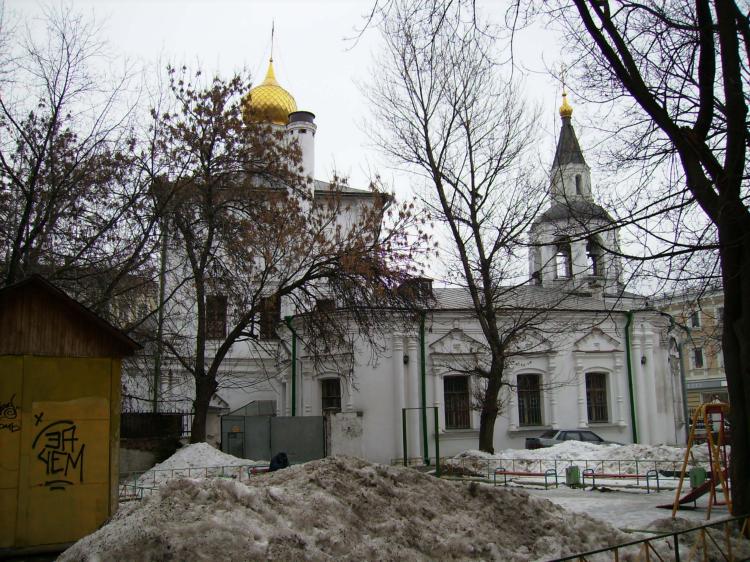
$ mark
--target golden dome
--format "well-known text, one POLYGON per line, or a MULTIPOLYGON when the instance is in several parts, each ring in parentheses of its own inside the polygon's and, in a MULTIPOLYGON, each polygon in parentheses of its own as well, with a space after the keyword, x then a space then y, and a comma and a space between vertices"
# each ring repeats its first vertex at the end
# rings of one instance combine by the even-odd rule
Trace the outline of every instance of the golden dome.
POLYGON ((559 113, 562 118, 569 118, 572 116, 573 110, 572 106, 568 103, 567 96, 567 92, 563 89, 562 96, 562 104, 559 109, 559 113))
POLYGON ((251 89, 243 101, 243 114, 246 120, 270 122, 274 124, 283 125, 288 124, 288 114, 297 110, 295 99, 290 93, 280 86, 275 77, 272 58, 270 59, 268 69, 264 81, 259 85, 251 89))

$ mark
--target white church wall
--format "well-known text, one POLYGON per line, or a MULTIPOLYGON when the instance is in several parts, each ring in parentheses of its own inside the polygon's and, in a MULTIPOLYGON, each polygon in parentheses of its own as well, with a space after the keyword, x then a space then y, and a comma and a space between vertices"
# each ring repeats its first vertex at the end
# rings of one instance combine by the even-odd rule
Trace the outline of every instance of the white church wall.
MULTIPOLYGON (((626 442, 631 440, 629 389, 623 335, 625 316, 603 327, 588 347, 565 349, 532 356, 514 368, 511 377, 526 373, 537 373, 543 377, 542 404, 542 423, 536 427, 520 426, 518 422, 518 403, 514 392, 509 395, 504 412, 498 417, 495 427, 494 442, 496 450, 510 447, 523 448, 525 437, 537 435, 548 428, 570 429, 590 428, 607 440, 626 442), (606 377, 606 398, 607 420, 589 423, 586 399, 586 373, 603 373, 606 377), (609 342, 610 348, 603 347, 603 342, 609 342)), ((414 385, 415 376, 419 377, 419 351, 416 338, 401 338, 376 365, 355 367, 357 389, 353 397, 354 409, 363 411, 363 450, 368 458, 384 462, 402 456, 401 417, 398 402, 402 398, 405 407, 422 404, 418 385, 414 385), (406 365, 397 359, 402 353, 409 357, 406 365), (415 358, 417 363, 414 369, 409 368, 415 358)), ((445 376, 450 376, 450 356, 435 349, 435 345, 447 332, 435 332, 427 334, 426 395, 428 407, 438 405, 441 455, 452 455, 478 446, 479 413, 472 410, 470 428, 449 429, 445 428, 445 403, 442 391, 445 376)), ((420 456, 422 445, 421 421, 417 410, 408 419, 407 437, 409 444, 408 456, 420 456)), ((676 443, 674 431, 662 433, 653 431, 641 437, 640 441, 676 443)), ((429 454, 434 455, 433 413, 428 411, 429 454)), ((656 403, 646 398, 641 404, 645 415, 656 416, 656 403)), ((666 359, 666 354, 660 350, 651 349, 654 364, 666 359)), ((672 414, 666 410, 664 419, 654 418, 668 428, 672 414)), ((654 391, 654 400, 662 398, 663 392, 654 391)), ((664 389, 671 389, 668 382, 663 382, 664 389)), ((648 346, 640 345, 635 349, 646 350, 648 346)), ((642 373, 641 378, 657 376, 642 373)), ((457 358, 461 358, 461 349, 457 349, 457 358)), ((368 355, 361 349, 360 356, 368 355)))
POLYGON ((341 412, 329 417, 330 428, 330 455, 346 455, 364 458, 363 428, 364 428, 362 412, 341 412))

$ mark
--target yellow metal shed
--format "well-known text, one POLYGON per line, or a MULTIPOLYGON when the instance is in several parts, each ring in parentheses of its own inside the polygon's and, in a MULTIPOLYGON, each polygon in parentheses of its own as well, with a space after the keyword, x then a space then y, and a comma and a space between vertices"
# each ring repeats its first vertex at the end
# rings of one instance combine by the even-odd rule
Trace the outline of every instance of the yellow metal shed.
POLYGON ((40 277, 36 276, 0 290, 0 556, 28 551, 58 550, 92 532, 117 510, 121 358, 132 354, 138 346, 126 335, 40 277))

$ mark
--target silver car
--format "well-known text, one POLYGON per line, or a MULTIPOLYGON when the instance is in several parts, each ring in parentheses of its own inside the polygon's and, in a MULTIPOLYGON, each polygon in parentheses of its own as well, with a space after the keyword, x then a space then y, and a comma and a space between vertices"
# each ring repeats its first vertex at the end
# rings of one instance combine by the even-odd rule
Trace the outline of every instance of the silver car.
POLYGON ((574 430, 547 430, 538 437, 525 438, 525 449, 536 449, 546 447, 550 447, 559 443, 572 440, 600 444, 615 444, 620 445, 620 443, 605 440, 592 431, 586 430, 572 429, 574 430))

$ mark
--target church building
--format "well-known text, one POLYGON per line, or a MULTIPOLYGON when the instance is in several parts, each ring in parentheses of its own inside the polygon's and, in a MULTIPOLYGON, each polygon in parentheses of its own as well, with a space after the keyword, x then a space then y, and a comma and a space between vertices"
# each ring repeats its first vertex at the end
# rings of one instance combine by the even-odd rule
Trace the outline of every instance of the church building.
MULTIPOLYGON (((529 273, 534 282, 510 293, 502 313, 510 318, 529 302, 551 307, 542 325, 526 336, 530 342, 508 362, 494 434, 494 449, 523 448, 525 440, 550 429, 591 430, 609 441, 677 444, 685 441, 684 390, 672 343, 670 317, 647 306, 644 298, 624 291, 620 259, 607 249, 619 250, 618 230, 610 214, 594 201, 589 168, 572 125, 572 109, 563 92, 560 133, 552 165, 548 208, 539 215, 529 233, 529 273)), ((404 457, 435 457, 436 440, 442 457, 478 447, 479 413, 475 406, 482 382, 467 371, 486 357, 487 346, 466 289, 433 287, 429 280, 417 280, 422 290, 432 293, 432 304, 412 326, 400 326, 373 347, 362 340, 329 362, 313 359, 294 335, 294 312, 281 305, 276 324, 277 348, 263 359, 247 351, 247 343, 235 346, 226 359, 237 373, 254 383, 243 388, 219 389, 215 398, 229 412, 253 402, 272 403, 276 416, 326 417, 327 454, 346 453, 383 463, 404 457), (280 318, 290 315, 286 325, 280 318)), ((246 110, 285 130, 300 142, 303 173, 313 179, 313 201, 326 197, 331 184, 314 179, 316 122, 313 113, 298 110, 293 96, 278 84, 271 61, 264 81, 248 93, 246 110)), ((351 199, 353 207, 368 204, 376 194, 346 187, 342 195, 351 199)), ((218 428, 209 436, 219 442, 218 428)), ((163 388, 165 394, 178 390, 163 388)))

